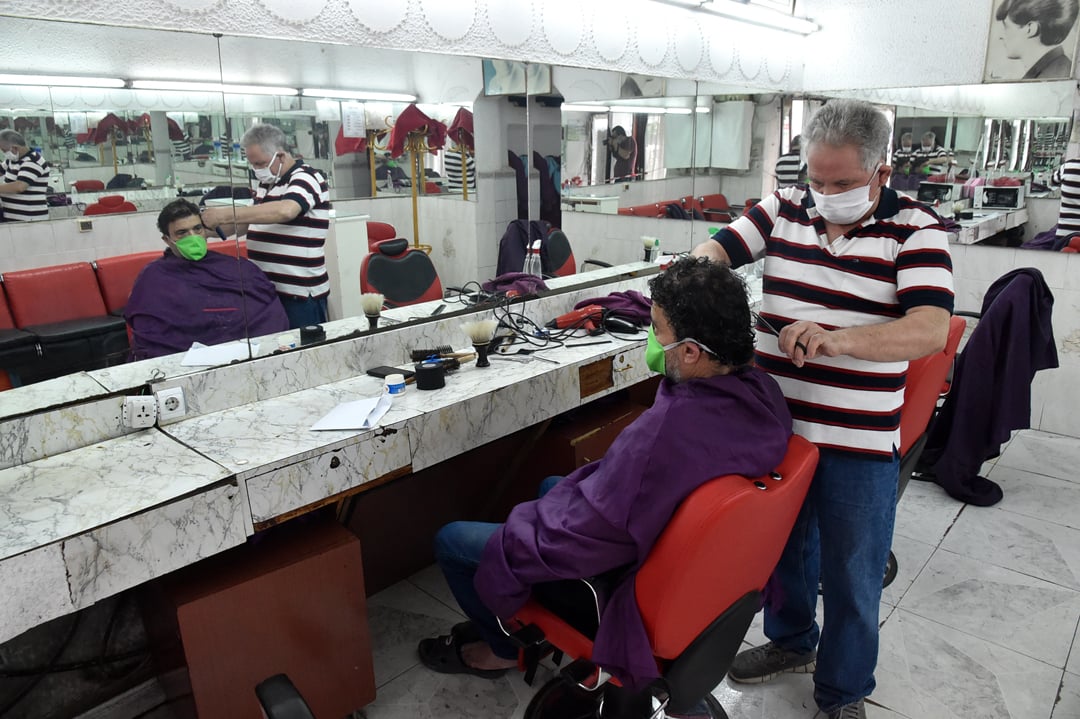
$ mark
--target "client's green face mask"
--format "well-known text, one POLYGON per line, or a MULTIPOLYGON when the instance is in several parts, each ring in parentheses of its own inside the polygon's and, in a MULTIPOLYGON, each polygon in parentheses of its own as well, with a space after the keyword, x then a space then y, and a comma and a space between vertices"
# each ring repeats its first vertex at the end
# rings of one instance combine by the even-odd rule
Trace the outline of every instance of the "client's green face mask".
POLYGON ((680 345, 686 340, 680 340, 668 345, 663 345, 656 339, 652 325, 650 325, 647 332, 646 359, 646 364, 649 369, 660 374, 666 375, 666 360, 665 362, 666 351, 680 345))
POLYGON ((207 242, 205 237, 200 234, 194 233, 180 239, 175 242, 175 246, 178 253, 186 259, 196 261, 201 260, 207 253, 207 242))

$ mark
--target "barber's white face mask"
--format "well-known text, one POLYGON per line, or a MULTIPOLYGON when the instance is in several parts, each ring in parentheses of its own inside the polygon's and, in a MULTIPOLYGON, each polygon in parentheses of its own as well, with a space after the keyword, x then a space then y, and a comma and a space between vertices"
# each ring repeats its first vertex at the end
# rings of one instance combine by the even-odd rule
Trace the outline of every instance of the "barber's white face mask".
POLYGON ((880 166, 880 162, 875 168, 867 184, 839 193, 826 195, 809 188, 819 214, 827 221, 839 225, 848 225, 856 222, 869 212, 874 202, 870 197, 870 185, 877 176, 880 166))
MULTIPOLYGON (((269 169, 273 165, 274 159, 281 159, 276 157, 264 168, 257 168, 253 170, 256 179, 260 184, 269 185, 275 184, 278 179, 278 174, 269 169)), ((280 172, 281 165, 279 161, 279 170, 280 172)))
POLYGON ((8 160, 14 161, 18 159, 19 155, 14 152, 10 151, 4 151, 4 157, 8 160))

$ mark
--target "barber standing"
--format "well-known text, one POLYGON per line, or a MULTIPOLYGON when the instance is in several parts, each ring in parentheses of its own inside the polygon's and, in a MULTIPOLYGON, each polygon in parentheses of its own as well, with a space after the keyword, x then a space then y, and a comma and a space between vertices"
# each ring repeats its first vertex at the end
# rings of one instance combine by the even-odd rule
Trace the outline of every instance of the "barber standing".
POLYGON ((13 129, 0 130, 0 149, 4 158, 0 166, 3 170, 3 181, 0 185, 0 205, 3 211, 3 221, 30 221, 45 220, 49 218, 47 200, 48 183, 51 165, 37 151, 29 148, 23 136, 13 129))
POLYGON ((249 206, 205 208, 202 214, 203 225, 213 229, 221 227, 226 234, 247 234, 247 255, 273 282, 293 329, 327 321, 327 301, 330 289, 324 250, 329 224, 330 201, 328 183, 322 173, 292 156, 286 149, 285 135, 278 127, 271 125, 255 125, 244 134, 240 141, 258 183, 254 205, 249 206))
POLYGON ((947 235, 933 212, 886 187, 891 169, 884 164, 891 135, 888 119, 869 103, 834 99, 817 112, 802 135, 807 152, 808 186, 781 188, 693 252, 738 266, 765 258, 762 315, 780 334, 772 337, 759 322, 756 343, 756 364, 776 377, 788 402, 797 432, 819 445, 820 459, 812 485, 772 579, 765 605, 764 632, 771 642, 738 654, 729 673, 733 681, 759 683, 785 672, 814 673, 816 705, 831 719, 865 718, 864 700, 874 689, 882 582, 892 538, 898 479, 899 422, 908 361, 943 349, 954 299, 947 235), (820 579, 823 590, 825 634, 814 619, 820 579))

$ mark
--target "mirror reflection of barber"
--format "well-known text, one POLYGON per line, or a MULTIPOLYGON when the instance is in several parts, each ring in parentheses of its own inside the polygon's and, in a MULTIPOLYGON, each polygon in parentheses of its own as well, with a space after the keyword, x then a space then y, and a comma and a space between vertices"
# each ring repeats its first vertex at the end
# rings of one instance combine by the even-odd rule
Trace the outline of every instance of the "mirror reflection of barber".
POLYGON ((37 150, 30 148, 22 134, 10 129, 0 130, 0 152, 4 153, 0 166, 3 176, 0 185, 0 207, 3 211, 3 222, 49 220, 46 196, 49 189, 50 165, 37 150))

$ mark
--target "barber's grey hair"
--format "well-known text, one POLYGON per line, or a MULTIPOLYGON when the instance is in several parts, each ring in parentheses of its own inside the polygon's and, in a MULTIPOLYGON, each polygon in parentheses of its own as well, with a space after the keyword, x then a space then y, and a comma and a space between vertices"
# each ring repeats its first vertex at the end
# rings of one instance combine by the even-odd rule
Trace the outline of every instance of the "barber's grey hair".
POLYGON ((928 140, 932 142, 936 140, 936 134, 932 131, 927 131, 920 136, 922 141, 928 140))
POLYGON ((815 113, 802 135, 807 148, 820 142, 834 146, 855 145, 858 149, 863 169, 871 172, 877 164, 885 162, 888 147, 891 141, 892 133, 888 120, 882 112, 869 103, 857 100, 837 99, 830 101, 815 113))
POLYGON ((0 142, 8 145, 15 146, 25 147, 27 144, 23 136, 15 130, 6 129, 4 130, 0 130, 0 142))
POLYGON ((286 140, 284 132, 276 126, 267 124, 257 124, 245 132, 240 141, 241 146, 246 148, 258 145, 269 155, 286 150, 286 140))

